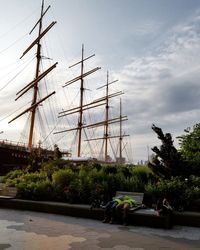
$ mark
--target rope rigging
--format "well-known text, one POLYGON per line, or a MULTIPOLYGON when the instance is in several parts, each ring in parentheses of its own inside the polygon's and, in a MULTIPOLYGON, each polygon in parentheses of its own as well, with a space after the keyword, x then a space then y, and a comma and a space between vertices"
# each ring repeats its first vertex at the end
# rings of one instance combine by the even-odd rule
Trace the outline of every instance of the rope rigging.
POLYGON ((99 153, 99 158, 102 159, 103 159, 103 157, 104 151, 103 153, 105 141, 103 140, 102 146, 99 153))
MULTIPOLYGON (((39 130, 40 134, 40 138, 43 138, 43 140, 46 133, 46 131, 42 116, 40 111, 38 109, 38 120, 39 126, 37 126, 41 128, 39 130)), ((46 143, 48 146, 53 145, 54 145, 54 144, 51 138, 49 138, 49 144, 48 142, 46 143)), ((43 141, 44 143, 44 140, 43 141)))
POLYGON ((36 11, 38 11, 38 8, 34 10, 30 16, 30 14, 26 17, 20 21, 12 27, 7 31, 1 35, 0 34, 0 39, 4 37, 12 31, 19 26, 20 28, 21 24, 23 24, 34 15, 35 15, 36 11))
MULTIPOLYGON (((51 99, 47 99, 47 102, 49 106, 49 109, 52 115, 52 119, 54 122, 55 124, 56 119, 55 121, 56 114, 55 109, 52 108, 56 106, 52 106, 52 99, 50 100, 51 99)), ((47 86, 47 82, 45 78, 43 80, 45 84, 45 89, 47 96, 49 93, 47 86)), ((43 63, 42 66, 43 71, 44 71, 43 67, 43 63)))
POLYGON ((33 57, 19 72, 14 75, 15 76, 11 78, 4 86, 0 88, 0 92, 1 91, 4 89, 14 80, 25 70, 34 59, 33 57))
POLYGON ((112 152, 116 160, 116 152, 115 154, 116 150, 114 150, 113 142, 112 144, 110 139, 109 137, 109 141, 112 151, 112 152))
POLYGON ((29 125, 28 127, 30 120, 31 113, 30 115, 30 113, 25 115, 27 115, 26 123, 25 121, 24 127, 21 132, 20 135, 18 142, 22 142, 26 141, 26 140, 28 133, 28 129, 29 125))
POLYGON ((31 101, 26 104, 22 106, 16 110, 2 118, 1 120, 0 118, 0 122, 6 119, 16 113, 17 113, 17 111, 21 110, 23 108, 24 109, 26 105, 31 103, 31 101))
MULTIPOLYGON (((91 138, 95 138, 96 133, 95 133, 97 130, 93 128, 89 128, 91 129, 87 129, 87 134, 85 130, 84 129, 86 139, 90 149, 92 155, 96 155, 95 154, 94 152, 99 149, 98 141, 93 141, 92 143, 87 139, 91 138), (90 145, 93 144, 93 147, 90 145), (89 133, 89 138, 88 136, 89 133)), ((88 124, 92 124, 95 123, 94 119, 92 119, 93 116, 91 114, 91 110, 87 109, 89 110, 86 110, 85 114, 85 118, 88 122, 88 124)), ((85 92, 85 100, 89 99, 88 98, 85 92)), ((87 102, 85 103, 91 103, 92 98, 89 98, 91 99, 87 102)))
POLYGON ((17 43, 23 39, 24 37, 28 35, 28 33, 26 33, 26 34, 16 40, 12 43, 2 50, 1 49, 0 54, 2 54, 6 51, 12 47, 17 43))
MULTIPOLYGON (((92 147, 90 142, 88 141, 89 148, 91 153, 91 155, 95 155, 95 154, 92 147)), ((86 139, 88 139, 87 134, 84 128, 83 131, 85 135, 86 139)), ((85 149, 86 149, 86 148, 85 147, 85 149)))

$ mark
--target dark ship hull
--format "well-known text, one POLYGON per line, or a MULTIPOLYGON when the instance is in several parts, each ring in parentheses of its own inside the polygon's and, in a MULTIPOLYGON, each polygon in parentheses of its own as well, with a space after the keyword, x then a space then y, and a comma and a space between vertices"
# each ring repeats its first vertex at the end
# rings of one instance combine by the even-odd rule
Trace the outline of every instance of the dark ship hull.
POLYGON ((4 175, 10 171, 14 169, 18 169, 26 167, 29 164, 31 155, 36 154, 45 161, 54 158, 54 151, 40 148, 33 148, 31 153, 29 149, 29 148, 24 145, 17 143, 10 142, 6 141, 0 141, 0 175, 4 175))
POLYGON ((2 175, 6 173, 15 168, 22 168, 22 167, 27 165, 29 160, 30 155, 30 151, 24 146, 16 144, 11 142, 5 141, 0 141, 0 174, 2 175))

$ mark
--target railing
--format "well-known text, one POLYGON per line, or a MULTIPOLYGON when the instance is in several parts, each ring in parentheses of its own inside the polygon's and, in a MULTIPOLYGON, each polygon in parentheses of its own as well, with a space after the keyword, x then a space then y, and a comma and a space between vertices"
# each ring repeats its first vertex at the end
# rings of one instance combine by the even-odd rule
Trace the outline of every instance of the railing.
MULTIPOLYGON (((5 139, 6 140, 0 140, 0 147, 6 148, 10 149, 23 151, 30 152, 30 149, 29 149, 27 144, 20 142, 16 142, 5 139)), ((43 148, 38 146, 33 146, 32 150, 41 150, 41 152, 47 154, 48 156, 48 154, 52 155, 54 152, 54 150, 48 149, 43 148)), ((72 154, 70 153, 66 150, 62 151, 61 150, 62 155, 66 155, 68 156, 72 154)))
POLYGON ((29 151, 29 150, 26 144, 25 143, 10 141, 6 139, 7 140, 0 140, 0 146, 6 148, 13 149, 24 150, 29 151))

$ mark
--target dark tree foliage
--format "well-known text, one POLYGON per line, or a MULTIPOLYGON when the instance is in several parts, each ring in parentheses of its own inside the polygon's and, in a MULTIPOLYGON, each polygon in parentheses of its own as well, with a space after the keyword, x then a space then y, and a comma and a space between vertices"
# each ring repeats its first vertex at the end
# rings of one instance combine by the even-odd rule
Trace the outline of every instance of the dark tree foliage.
POLYGON ((185 130, 184 130, 186 134, 183 135, 178 137, 180 143, 181 149, 180 147, 180 151, 183 157, 188 160, 193 160, 197 162, 200 162, 200 124, 195 124, 197 125, 193 126, 193 129, 188 128, 185 130))
POLYGON ((194 173, 192 174, 199 175, 200 177, 200 123, 193 126, 193 129, 188 128, 185 130, 185 134, 181 136, 178 137, 180 145, 180 152, 182 156, 182 157, 187 163, 189 169, 194 173))
POLYGON ((127 178, 129 178, 133 175, 132 174, 129 168, 127 167, 123 167, 121 171, 122 171, 123 175, 127 178))
POLYGON ((112 165, 108 166, 110 165, 106 166, 105 165, 104 169, 103 169, 105 174, 116 174, 117 172, 117 170, 115 166, 110 166, 112 165))
POLYGON ((153 160, 149 164, 149 166, 155 174, 159 177, 170 179, 173 176, 183 176, 186 174, 184 169, 184 165, 181 158, 181 155, 174 146, 171 134, 169 133, 164 134, 161 128, 157 127, 153 124, 152 127, 153 131, 157 134, 159 140, 160 139, 162 143, 162 144, 159 149, 157 146, 156 146, 152 148, 152 150, 155 154, 155 156, 153 160))

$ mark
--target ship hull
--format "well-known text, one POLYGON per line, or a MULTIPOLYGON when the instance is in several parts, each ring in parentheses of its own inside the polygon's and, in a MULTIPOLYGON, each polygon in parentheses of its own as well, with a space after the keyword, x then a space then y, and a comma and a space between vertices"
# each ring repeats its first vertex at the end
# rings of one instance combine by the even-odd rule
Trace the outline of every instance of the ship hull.
POLYGON ((27 165, 29 160, 30 154, 31 153, 26 150, 22 150, 22 148, 11 146, 13 147, 8 147, 8 145, 1 145, 0 143, 0 175, 4 175, 10 171, 17 168, 22 168, 27 165))
MULTIPOLYGON (((44 162, 50 160, 57 159, 57 157, 55 153, 55 151, 38 147, 33 147, 31 151, 23 144, 15 143, 6 140, 4 141, 0 141, 0 175, 4 175, 10 171, 14 169, 19 169, 24 168, 29 165, 32 157, 35 158, 35 157, 41 161, 44 162)), ((66 155, 69 152, 65 152, 66 155)), ((61 155, 63 154, 65 153, 61 153, 61 155)))

